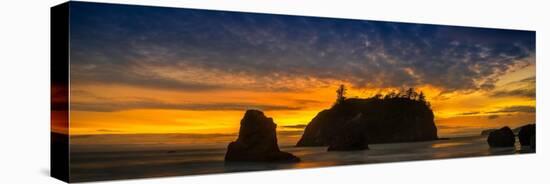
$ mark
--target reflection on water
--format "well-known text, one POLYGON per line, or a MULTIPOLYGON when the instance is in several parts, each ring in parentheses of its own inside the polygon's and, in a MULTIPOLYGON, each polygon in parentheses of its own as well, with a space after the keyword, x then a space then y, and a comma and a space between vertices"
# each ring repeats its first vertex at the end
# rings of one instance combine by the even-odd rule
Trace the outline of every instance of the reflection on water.
POLYGON ((443 148, 447 147, 456 146, 468 144, 470 143, 458 142, 448 142, 446 143, 438 143, 432 144, 431 148, 443 148))
POLYGON ((355 164, 379 163, 390 162, 480 156, 525 153, 533 152, 525 148, 490 148, 486 143, 486 137, 477 136, 434 141, 421 142, 369 145, 371 150, 342 152, 327 152, 325 147, 293 147, 294 140, 281 139, 281 150, 289 152, 301 158, 302 162, 281 164, 271 163, 252 163, 248 162, 225 164, 223 160, 227 143, 214 144, 207 147, 176 143, 172 144, 121 144, 117 145, 97 144, 72 145, 71 152, 76 154, 71 154, 71 176, 75 181, 84 181, 122 179, 149 177, 170 176, 248 171, 299 168, 306 168, 355 164))
POLYGON ((294 164, 292 168, 312 168, 326 166, 333 166, 338 165, 338 162, 336 161, 326 161, 322 162, 302 162, 294 164))

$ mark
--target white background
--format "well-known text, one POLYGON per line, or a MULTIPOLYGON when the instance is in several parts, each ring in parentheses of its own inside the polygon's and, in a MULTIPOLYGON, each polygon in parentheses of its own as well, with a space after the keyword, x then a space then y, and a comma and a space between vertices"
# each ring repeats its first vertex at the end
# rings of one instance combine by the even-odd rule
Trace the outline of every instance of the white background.
MULTIPOLYGON (((324 2, 289 0, 228 0, 224 1, 206 0, 185 1, 149 0, 130 1, 116 0, 102 1, 109 2, 211 9, 332 17, 455 25, 536 30, 537 34, 537 124, 539 134, 537 138, 537 153, 529 155, 482 157, 475 158, 409 162, 308 169, 227 174, 118 181, 113 183, 210 183, 214 184, 227 183, 258 183, 263 184, 278 183, 329 183, 333 184, 348 183, 515 183, 549 183, 550 167, 550 156, 548 144, 550 133, 548 128, 550 89, 547 85, 550 66, 544 62, 549 58, 549 7, 543 0, 489 1, 464 0, 449 2, 438 0, 406 0, 402 1, 388 0, 370 2, 337 0, 324 2)), ((64 2, 55 0, 38 0, 33 2, 21 1, 3 1, 0 13, 0 126, 0 183, 25 183, 32 184, 63 183, 49 176, 49 7, 64 2)))

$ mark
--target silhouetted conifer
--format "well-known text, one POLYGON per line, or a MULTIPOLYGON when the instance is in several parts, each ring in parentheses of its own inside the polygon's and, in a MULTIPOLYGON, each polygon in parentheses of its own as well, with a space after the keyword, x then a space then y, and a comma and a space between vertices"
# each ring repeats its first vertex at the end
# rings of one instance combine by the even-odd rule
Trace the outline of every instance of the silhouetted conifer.
POLYGON ((336 91, 337 95, 336 104, 340 104, 341 103, 346 99, 345 95, 347 90, 343 84, 342 83, 336 91))

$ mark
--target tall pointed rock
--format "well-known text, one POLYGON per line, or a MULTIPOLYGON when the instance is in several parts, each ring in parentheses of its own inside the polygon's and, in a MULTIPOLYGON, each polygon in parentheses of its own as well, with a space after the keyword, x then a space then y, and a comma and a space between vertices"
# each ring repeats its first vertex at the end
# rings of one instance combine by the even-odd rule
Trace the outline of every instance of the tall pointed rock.
POLYGON ((225 161, 242 161, 265 162, 300 162, 299 158, 289 153, 280 151, 277 143, 276 128, 277 125, 274 123, 272 118, 266 117, 262 111, 256 110, 247 110, 243 118, 240 123, 240 129, 238 139, 228 145, 227 151, 225 157, 225 161))

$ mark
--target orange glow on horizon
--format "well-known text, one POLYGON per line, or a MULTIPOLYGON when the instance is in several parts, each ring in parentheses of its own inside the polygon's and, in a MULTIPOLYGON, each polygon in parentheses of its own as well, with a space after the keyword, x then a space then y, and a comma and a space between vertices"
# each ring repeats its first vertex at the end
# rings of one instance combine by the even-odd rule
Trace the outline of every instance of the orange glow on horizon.
MULTIPOLYGON (((342 81, 325 81, 325 85, 315 88, 300 88, 294 91, 252 90, 234 89, 203 91, 184 91, 142 88, 122 85, 76 84, 72 85, 71 94, 72 106, 76 106, 81 103, 108 103, 103 106, 94 106, 95 111, 72 109, 70 113, 71 135, 90 134, 126 134, 149 133, 194 133, 199 134, 222 133, 234 133, 238 131, 240 121, 246 108, 258 108, 265 111, 266 115, 273 118, 279 126, 278 130, 287 130, 286 125, 305 125, 321 110, 330 108, 335 99, 335 90, 339 84, 352 85, 342 81), (217 109, 216 104, 246 104, 241 109, 217 109), (204 105, 204 108, 190 109, 186 106, 168 105, 164 104, 192 104, 204 105), (139 103, 145 103, 146 108, 141 108, 139 103), (270 105, 263 108, 254 105, 270 105), (157 102, 152 105, 149 101, 157 102), (124 106, 116 104, 128 104, 124 106)), ((418 86, 416 90, 424 92, 434 111, 436 124, 439 128, 440 135, 448 135, 462 132, 502 126, 517 126, 535 121, 535 113, 526 112, 508 113, 496 113, 499 109, 516 106, 535 106, 535 100, 523 97, 488 97, 489 92, 510 87, 507 83, 525 78, 534 74, 534 67, 530 67, 502 76, 502 82, 491 91, 457 92, 446 92, 442 89, 428 85, 418 86), (456 127, 454 130, 448 127, 456 127)), ((395 88, 362 88, 348 87, 347 96, 364 98, 372 96, 378 93, 385 94, 391 91, 400 90, 395 88)), ((295 85, 301 85, 303 81, 299 80, 295 85)))

